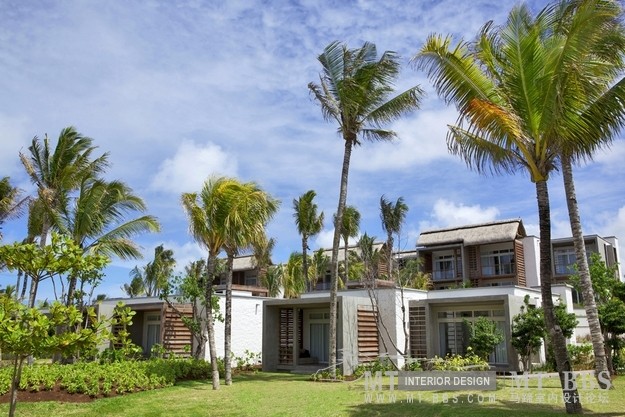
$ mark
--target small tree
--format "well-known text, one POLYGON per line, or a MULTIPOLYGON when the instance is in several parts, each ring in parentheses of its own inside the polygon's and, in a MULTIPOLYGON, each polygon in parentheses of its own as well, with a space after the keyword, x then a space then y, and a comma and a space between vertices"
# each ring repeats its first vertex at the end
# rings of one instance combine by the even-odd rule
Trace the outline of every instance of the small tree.
POLYGON ((82 328, 79 332, 69 331, 61 333, 55 333, 57 329, 62 327, 66 329, 79 325, 83 320, 83 313, 73 305, 68 307, 56 302, 50 307, 49 312, 45 314, 37 309, 24 306, 9 295, 3 294, 0 298, 0 350, 14 355, 11 388, 11 399, 9 411, 9 417, 14 416, 17 402, 17 392, 19 387, 24 360, 28 357, 60 353, 66 356, 72 355, 80 349, 94 349, 100 339, 100 326, 93 308, 86 309, 91 324, 90 328, 82 328))
POLYGON ((543 314, 541 309, 529 304, 529 295, 525 295, 524 306, 521 307, 521 312, 513 317, 511 336, 511 344, 517 351, 520 357, 525 372, 531 372, 531 355, 537 353, 541 346, 546 335, 546 329, 543 314))
POLYGON ((497 328, 497 324, 493 321, 485 317, 479 317, 475 322, 471 323, 465 320, 465 325, 467 325, 470 330, 469 345, 473 350, 477 356, 487 361, 489 356, 494 350, 496 346, 504 340, 504 334, 497 328))

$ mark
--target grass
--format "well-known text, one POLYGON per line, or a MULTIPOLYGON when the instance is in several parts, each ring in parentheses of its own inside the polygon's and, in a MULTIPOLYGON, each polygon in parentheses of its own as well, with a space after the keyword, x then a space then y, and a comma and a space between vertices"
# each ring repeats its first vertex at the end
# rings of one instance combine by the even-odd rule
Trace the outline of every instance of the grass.
MULTIPOLYGON (((418 392, 412 392, 413 403, 406 402, 411 393, 404 391, 393 391, 397 396, 396 401, 389 401, 388 385, 380 398, 375 394, 368 398, 374 402, 368 403, 363 381, 335 383, 310 382, 306 376, 281 373, 260 373, 236 376, 233 385, 213 391, 209 382, 186 382, 169 388, 98 400, 88 403, 59 403, 51 402, 29 403, 18 403, 16 415, 21 417, 50 416, 60 417, 79 416, 133 417, 198 416, 366 416, 461 416, 465 417, 514 415, 533 416, 555 416, 564 414, 564 405, 553 401, 561 392, 555 379, 544 382, 542 390, 532 385, 529 389, 513 388, 510 382, 498 381, 498 390, 489 392, 422 392, 420 402, 418 392), (485 401, 478 404, 480 394, 484 395, 485 401), (544 394, 543 404, 539 404, 540 394, 544 394), (494 402, 489 401, 490 394, 494 395, 494 402), (523 399, 530 401, 524 404, 523 399)), ((595 391, 581 390, 582 395, 596 394, 584 404, 585 415, 625 416, 625 378, 621 377, 615 381, 615 389, 599 394, 595 391)), ((0 404, 0 415, 7 414, 8 404, 0 404)))

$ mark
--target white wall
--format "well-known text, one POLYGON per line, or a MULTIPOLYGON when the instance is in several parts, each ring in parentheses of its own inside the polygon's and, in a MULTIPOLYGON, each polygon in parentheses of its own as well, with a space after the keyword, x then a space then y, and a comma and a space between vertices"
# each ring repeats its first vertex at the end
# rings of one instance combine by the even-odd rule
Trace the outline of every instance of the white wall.
POLYGON ((536 287, 540 286, 540 279, 539 268, 540 262, 539 239, 535 236, 528 236, 523 239, 523 243, 526 274, 526 287, 536 287))
MULTIPOLYGON (((263 301, 267 298, 259 297, 254 297, 234 291, 232 299, 232 328, 231 349, 236 358, 244 356, 245 349, 255 353, 261 353, 262 349, 262 329, 263 301)), ((217 356, 224 357, 224 322, 215 321, 215 337, 217 356)), ((216 294, 219 298, 220 313, 225 316, 225 294, 216 294)), ((207 344, 205 356, 206 360, 210 360, 210 354, 207 344)))

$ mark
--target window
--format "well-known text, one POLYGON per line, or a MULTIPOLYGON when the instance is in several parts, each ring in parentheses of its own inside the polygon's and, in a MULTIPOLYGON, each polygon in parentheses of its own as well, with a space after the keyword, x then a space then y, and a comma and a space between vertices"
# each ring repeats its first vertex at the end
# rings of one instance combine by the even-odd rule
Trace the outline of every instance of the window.
POLYGON ((250 277, 245 277, 245 285, 248 286, 257 286, 257 277, 255 276, 248 276, 250 277))
POLYGON ((454 263, 454 259, 453 255, 440 255, 435 258, 434 264, 433 279, 436 280, 455 279, 454 263))
POLYGON ((575 272, 576 258, 574 248, 564 248, 560 249, 554 249, 555 267, 555 273, 558 275, 568 275, 575 272))
POLYGON ((495 250, 487 252, 481 254, 482 275, 487 276, 511 275, 515 273, 515 266, 514 249, 502 249, 500 250, 495 250))

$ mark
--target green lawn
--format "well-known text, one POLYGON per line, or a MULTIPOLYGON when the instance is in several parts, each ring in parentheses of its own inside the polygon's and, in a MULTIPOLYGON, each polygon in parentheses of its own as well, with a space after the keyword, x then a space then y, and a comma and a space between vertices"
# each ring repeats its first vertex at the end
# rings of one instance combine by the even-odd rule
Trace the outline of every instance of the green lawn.
MULTIPOLYGON (((411 393, 404 391, 393 391, 397 396, 395 401, 389 400, 388 384, 383 396, 367 394, 362 381, 333 383, 310 382, 306 376, 279 373, 260 373, 253 375, 237 375, 231 387, 222 386, 219 391, 212 391, 210 383, 198 382, 188 382, 169 388, 105 399, 80 404, 47 402, 35 403, 18 403, 17 415, 22 417, 109 416, 129 417, 220 416, 417 416, 545 416, 564 415, 563 405, 553 403, 560 392, 556 380, 548 380, 543 388, 517 389, 500 381, 498 391, 485 392, 435 393, 422 391, 420 401, 418 392, 412 392, 412 404, 408 400, 411 393), (484 402, 480 404, 478 394, 484 394, 484 402)), ((610 416, 625 416, 625 377, 615 380, 616 389, 598 394, 594 391, 580 391, 588 395, 585 407, 586 414, 610 416)), ((8 404, 1 404, 0 415, 7 414, 8 404)))

